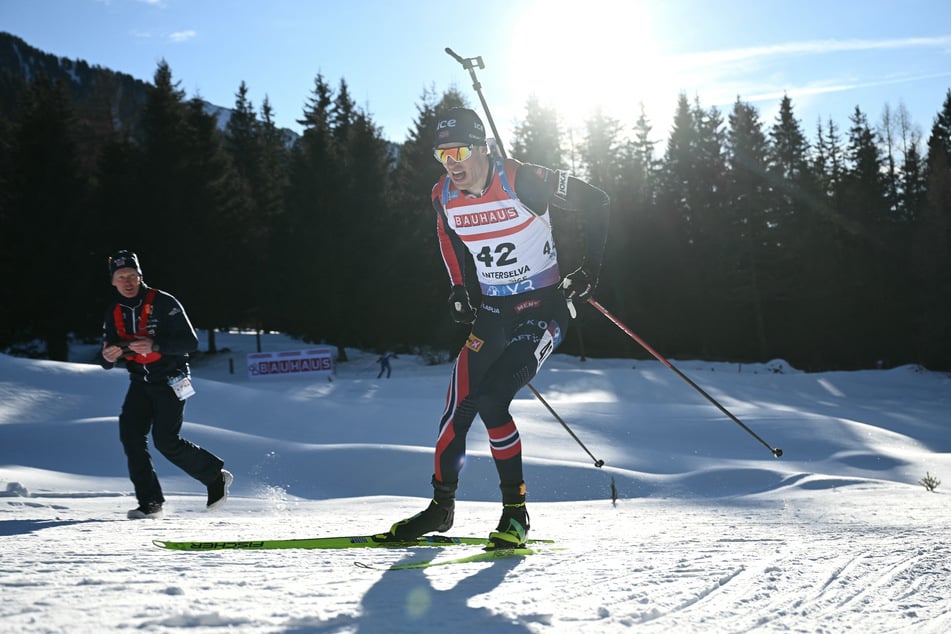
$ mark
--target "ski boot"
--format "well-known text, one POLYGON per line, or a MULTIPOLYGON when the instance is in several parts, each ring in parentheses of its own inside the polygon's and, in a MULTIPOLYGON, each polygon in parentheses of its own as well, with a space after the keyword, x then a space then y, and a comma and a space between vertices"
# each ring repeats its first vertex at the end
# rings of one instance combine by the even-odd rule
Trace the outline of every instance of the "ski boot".
POLYGON ((127 516, 128 519, 159 519, 164 516, 162 503, 156 502, 151 502, 149 503, 142 503, 136 508, 128 511, 127 516))
POLYGON ((525 484, 524 482, 514 486, 502 485, 503 511, 499 524, 495 532, 490 533, 489 540, 486 550, 519 548, 524 547, 530 526, 529 515, 526 507, 525 484))
POLYGON ((229 471, 222 469, 216 480, 207 486, 207 500, 206 507, 208 511, 216 510, 225 504, 229 496, 229 489, 234 479, 233 475, 229 471))
POLYGON ((432 482, 434 490, 434 496, 427 508, 413 516, 395 523, 386 535, 394 541, 412 541, 429 532, 443 532, 448 530, 453 526, 455 492, 459 482, 445 483, 439 482, 433 475, 432 482))

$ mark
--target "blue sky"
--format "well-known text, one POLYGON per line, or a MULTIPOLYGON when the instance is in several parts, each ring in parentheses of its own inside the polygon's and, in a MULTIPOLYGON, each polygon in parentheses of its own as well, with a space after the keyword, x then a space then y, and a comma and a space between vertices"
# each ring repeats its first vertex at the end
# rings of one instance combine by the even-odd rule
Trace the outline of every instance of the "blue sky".
POLYGON ((617 0, 485 0, 457 3, 416 0, 271 0, 0 0, 0 27, 45 52, 117 70, 150 82, 160 59, 165 59, 188 97, 197 95, 217 105, 232 107, 238 86, 245 80, 255 108, 268 96, 279 125, 295 129, 318 72, 335 87, 344 78, 356 103, 368 110, 389 140, 404 140, 425 88, 443 91, 455 85, 479 105, 469 74, 443 50, 448 46, 464 57, 482 57, 486 67, 476 72, 504 143, 532 93, 561 109, 569 123, 577 124, 598 104, 625 123, 634 121, 643 102, 657 139, 665 141, 679 92, 728 113, 737 96, 758 106, 762 120, 771 125, 781 96, 787 92, 810 139, 818 121, 832 118, 844 130, 856 104, 877 124, 887 103, 894 109, 903 104, 926 138, 951 86, 951 3, 944 0, 802 0, 780 2, 773 0, 617 0))

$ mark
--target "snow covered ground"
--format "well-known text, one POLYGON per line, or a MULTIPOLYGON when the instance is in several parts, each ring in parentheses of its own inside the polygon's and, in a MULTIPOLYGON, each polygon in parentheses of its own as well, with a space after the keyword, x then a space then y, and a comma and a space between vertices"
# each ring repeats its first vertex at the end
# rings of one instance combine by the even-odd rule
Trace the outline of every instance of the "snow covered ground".
MULTIPOLYGON (((128 379, 124 370, 104 371, 96 365, 29 360, 0 355, 0 632, 25 632, 436 632, 457 634, 571 632, 949 632, 951 623, 951 377, 913 367, 814 374, 801 373, 781 362, 747 365, 672 360, 675 365, 784 455, 779 460, 660 362, 554 356, 533 383, 596 457, 606 462, 601 470, 527 389, 512 406, 522 437, 534 537, 551 538, 562 548, 520 559, 395 571, 361 569, 355 560, 381 567, 400 562, 451 559, 473 551, 466 547, 401 550, 173 552, 153 547, 152 540, 238 540, 376 533, 427 504, 435 426, 443 407, 449 367, 402 355, 393 361, 393 378, 377 380, 376 355, 354 351, 332 382, 324 379, 250 379, 244 371, 245 354, 256 349, 253 335, 219 335, 232 353, 201 357, 192 364, 197 395, 188 402, 184 436, 219 454, 236 477, 230 501, 219 513, 204 512, 204 489, 157 455, 153 456, 168 499, 163 521, 128 521, 124 512, 135 506, 115 422, 128 379), (949 482, 930 492, 918 482, 928 474, 949 482), (620 498, 611 502, 612 479, 620 498)), ((499 494, 484 430, 477 421, 472 431, 452 535, 486 536, 499 519, 499 494)), ((277 335, 263 340, 266 351, 309 347, 277 335)))

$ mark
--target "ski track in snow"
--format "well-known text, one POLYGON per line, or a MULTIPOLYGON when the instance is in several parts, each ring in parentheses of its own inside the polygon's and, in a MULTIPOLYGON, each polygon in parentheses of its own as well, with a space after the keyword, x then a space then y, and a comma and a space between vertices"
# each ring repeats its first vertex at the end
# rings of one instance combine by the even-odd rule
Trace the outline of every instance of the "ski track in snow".
MULTIPOLYGON (((229 373, 229 355, 208 356, 194 365, 198 396, 187 406, 185 437, 220 453, 237 478, 228 505, 212 515, 204 511, 204 488, 156 456, 156 466, 168 497, 163 521, 127 521, 124 513, 135 505, 114 425, 127 377, 91 366, 0 357, 0 634, 91 634, 130 630, 162 634, 279 633, 599 634, 632 631, 658 634, 767 632, 945 634, 951 629, 951 507, 945 487, 929 493, 916 481, 929 472, 947 480, 951 471, 951 377, 909 366, 882 371, 800 373, 779 362, 745 365, 703 362, 676 363, 756 430, 786 451, 776 460, 657 362, 552 357, 536 385, 607 466, 595 470, 570 438, 529 395, 512 403, 524 441, 533 537, 555 539, 556 545, 524 558, 388 572, 389 564, 454 559, 479 550, 468 547, 397 549, 176 552, 156 548, 151 540, 226 541, 377 533, 424 507, 429 489, 434 428, 444 401, 448 368, 401 356, 392 381, 376 381, 376 355, 356 352, 333 381, 255 381, 229 373), (616 508, 607 498, 615 480, 620 495, 616 508), (382 570, 359 569, 353 562, 364 561, 382 570)), ((473 426, 452 535, 486 536, 498 521, 498 484, 483 428, 473 426)), ((248 351, 248 336, 219 333, 233 351, 248 351)), ((267 349, 298 349, 301 343, 275 338, 267 349)))
MULTIPOLYGON (((835 504, 849 493, 824 490, 829 510, 817 518, 812 500, 800 510, 795 497, 784 501, 742 501, 625 500, 615 509, 605 502, 534 504, 532 522, 541 527, 535 536, 555 538, 559 548, 524 558, 403 571, 365 571, 353 565, 358 559, 378 565, 456 557, 472 550, 464 547, 393 550, 318 550, 175 552, 152 547, 150 539, 242 539, 360 533, 342 516, 346 507, 372 507, 369 519, 397 516, 418 501, 388 498, 291 502, 291 508, 265 516, 270 502, 234 497, 225 511, 210 518, 193 509, 201 504, 196 496, 171 497, 174 516, 156 522, 130 522, 115 518, 124 498, 90 498, 77 510, 70 499, 51 499, 40 503, 0 498, 0 526, 16 539, 2 539, 0 632, 53 632, 42 616, 52 609, 76 632, 103 630, 122 624, 144 631, 373 632, 461 631, 594 633, 632 628, 639 632, 703 631, 882 632, 890 631, 945 632, 951 625, 951 528, 927 522, 862 516, 858 506, 835 504), (592 535, 616 536, 594 545, 592 535), (89 518, 89 506, 100 510, 89 518)), ((475 534, 496 511, 492 503, 465 503, 466 520, 452 534, 475 534)), ((893 491, 876 494, 915 515, 906 493, 893 491)))

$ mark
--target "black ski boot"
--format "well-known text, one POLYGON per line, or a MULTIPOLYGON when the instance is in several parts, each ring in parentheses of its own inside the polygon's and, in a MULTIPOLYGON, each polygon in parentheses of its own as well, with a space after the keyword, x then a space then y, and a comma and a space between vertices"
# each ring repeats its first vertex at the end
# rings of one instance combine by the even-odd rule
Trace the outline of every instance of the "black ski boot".
POLYGON ((127 516, 128 519, 159 519, 163 517, 163 505, 159 502, 153 502, 149 503, 142 503, 136 508, 128 511, 127 516))
POLYGON ((443 532, 448 530, 453 526, 455 492, 459 482, 445 483, 439 482, 433 475, 432 482, 434 490, 434 497, 426 509, 409 518, 400 521, 392 525, 388 534, 394 541, 411 541, 429 532, 443 532))
POLYGON ((529 516, 526 506, 526 491, 524 481, 518 485, 500 485, 503 501, 503 512, 497 529, 490 534, 486 550, 519 548, 525 545, 530 525, 529 516))

